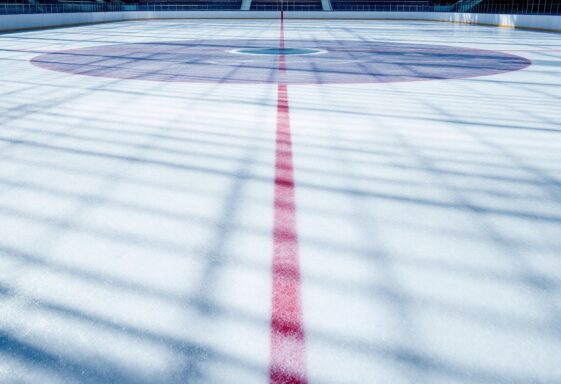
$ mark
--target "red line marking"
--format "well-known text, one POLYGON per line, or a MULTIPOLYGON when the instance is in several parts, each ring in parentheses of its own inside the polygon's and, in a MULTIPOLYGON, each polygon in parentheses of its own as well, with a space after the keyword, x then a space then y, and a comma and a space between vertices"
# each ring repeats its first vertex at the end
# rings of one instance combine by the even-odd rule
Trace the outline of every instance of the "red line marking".
MULTIPOLYGON (((284 14, 282 10, 281 9, 280 30, 280 43, 279 45, 281 50, 285 48, 284 31, 284 14)), ((286 72, 286 66, 285 55, 281 53, 279 60, 279 66, 280 76, 284 76, 286 72)), ((287 104, 288 106, 288 102, 287 100, 287 104)))
MULTIPOLYGON (((307 384, 306 367, 305 339, 300 292, 300 280, 298 241, 296 225, 296 214, 295 193, 293 173, 292 144, 290 127, 288 93, 287 85, 279 82, 278 86, 277 107, 276 155, 275 166, 274 206, 272 281, 271 353, 270 360, 270 384, 307 384)), ((285 55, 281 55, 279 62, 279 72, 286 72, 285 55)), ((284 49, 283 13, 281 10, 281 28, 280 47, 284 49)))

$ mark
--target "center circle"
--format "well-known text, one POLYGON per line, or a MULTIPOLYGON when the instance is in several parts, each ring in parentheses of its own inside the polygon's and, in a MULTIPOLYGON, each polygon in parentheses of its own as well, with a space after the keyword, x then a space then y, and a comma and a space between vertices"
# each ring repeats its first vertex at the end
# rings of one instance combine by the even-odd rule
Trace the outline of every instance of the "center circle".
POLYGON ((170 82, 199 83, 232 83, 236 84, 253 83, 315 84, 379 83, 457 79, 493 75, 522 69, 532 64, 528 59, 503 52, 454 46, 380 41, 334 40, 287 40, 284 48, 279 48, 279 41, 270 39, 212 39, 204 40, 166 41, 104 45, 50 52, 31 58, 31 64, 45 69, 77 75, 119 79, 170 82))
POLYGON ((305 48, 244 48, 231 51, 233 53, 253 55, 306 55, 326 53, 327 51, 319 49, 305 48))

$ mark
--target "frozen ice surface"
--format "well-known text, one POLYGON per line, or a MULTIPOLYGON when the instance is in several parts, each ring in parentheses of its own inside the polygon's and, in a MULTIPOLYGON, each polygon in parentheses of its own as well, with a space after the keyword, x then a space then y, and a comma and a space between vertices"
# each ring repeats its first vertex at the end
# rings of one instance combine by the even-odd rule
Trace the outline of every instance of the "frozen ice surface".
MULTIPOLYGON (((32 66, 29 60, 44 52, 102 45, 194 39, 278 39, 278 21, 174 20, 128 22, 0 35, 0 345, 0 383, 268 383, 271 298, 271 262, 277 85, 171 83, 90 77, 50 71, 32 66)), ((529 58, 533 65, 521 71, 461 80, 375 84, 289 85, 308 376, 310 383, 448 383, 500 384, 561 383, 561 38, 559 34, 424 22, 287 20, 285 27, 286 40, 371 40, 403 43, 436 44, 503 51, 529 58)))

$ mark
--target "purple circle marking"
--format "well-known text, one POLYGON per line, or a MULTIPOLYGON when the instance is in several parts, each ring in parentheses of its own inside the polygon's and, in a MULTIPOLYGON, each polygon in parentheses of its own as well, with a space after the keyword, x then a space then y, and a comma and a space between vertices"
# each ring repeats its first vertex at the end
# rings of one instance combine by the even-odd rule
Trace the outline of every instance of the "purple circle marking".
POLYGON ((376 83, 466 78, 496 74, 523 69, 531 64, 528 59, 515 55, 494 51, 437 45, 339 40, 293 40, 285 42, 286 48, 322 50, 322 55, 285 55, 286 71, 279 70, 280 55, 246 55, 238 53, 246 49, 264 49, 279 48, 278 40, 254 40, 196 40, 106 45, 52 52, 35 57, 30 61, 36 66, 55 71, 98 77, 173 82, 319 84, 342 83, 376 83))

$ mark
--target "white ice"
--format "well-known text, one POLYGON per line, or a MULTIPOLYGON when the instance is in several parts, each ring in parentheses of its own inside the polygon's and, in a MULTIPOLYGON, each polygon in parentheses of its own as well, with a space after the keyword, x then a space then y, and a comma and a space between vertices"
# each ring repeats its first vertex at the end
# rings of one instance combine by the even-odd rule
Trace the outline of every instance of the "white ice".
MULTIPOLYGON (((279 22, 274 20, 175 20, 126 22, 0 35, 0 383, 268 383, 273 191, 277 85, 190 84, 111 79, 54 72, 32 66, 29 62, 38 52, 118 43, 220 38, 278 38, 279 22)), ((308 369, 309 383, 451 383, 561 383, 561 34, 428 22, 287 20, 285 39, 367 40, 442 44, 504 51, 529 58, 534 64, 523 71, 462 80, 346 85, 289 85, 289 90, 308 369)))

